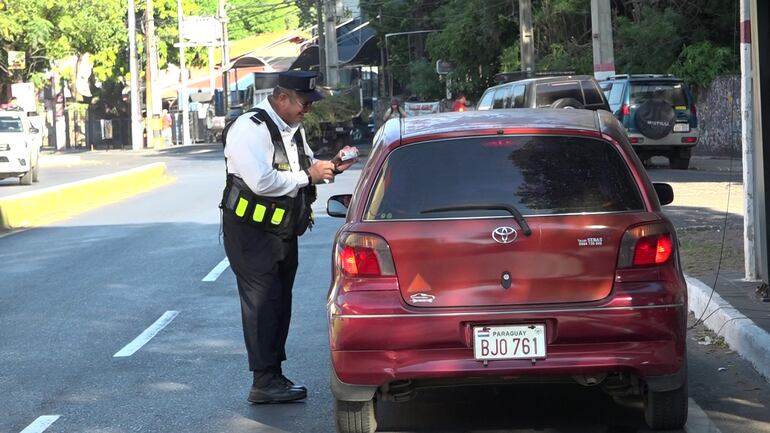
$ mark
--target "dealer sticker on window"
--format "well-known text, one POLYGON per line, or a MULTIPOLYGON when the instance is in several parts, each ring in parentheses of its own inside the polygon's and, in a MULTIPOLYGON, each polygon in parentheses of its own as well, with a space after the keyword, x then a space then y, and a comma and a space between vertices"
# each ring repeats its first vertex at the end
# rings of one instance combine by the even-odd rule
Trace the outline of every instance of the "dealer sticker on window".
POLYGON ((545 328, 544 324, 531 324, 529 325, 494 326, 474 327, 474 357, 478 360, 513 359, 529 359, 542 358, 546 357, 545 328))

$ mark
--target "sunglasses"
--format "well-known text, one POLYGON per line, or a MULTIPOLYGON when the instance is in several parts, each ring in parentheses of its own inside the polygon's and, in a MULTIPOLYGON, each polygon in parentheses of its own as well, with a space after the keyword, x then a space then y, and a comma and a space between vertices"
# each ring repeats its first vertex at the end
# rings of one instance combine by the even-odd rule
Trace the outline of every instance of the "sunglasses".
POLYGON ((311 106, 313 102, 311 101, 303 101, 297 98, 292 98, 292 100, 302 106, 303 109, 309 109, 311 106))

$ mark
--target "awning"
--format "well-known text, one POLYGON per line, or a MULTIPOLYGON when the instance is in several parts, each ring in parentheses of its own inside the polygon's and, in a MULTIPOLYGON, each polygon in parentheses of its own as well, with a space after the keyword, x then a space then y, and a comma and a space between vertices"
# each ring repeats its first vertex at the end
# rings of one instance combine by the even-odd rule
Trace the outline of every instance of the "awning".
MULTIPOLYGON (((340 66, 351 65, 376 65, 380 64, 380 59, 375 30, 369 25, 369 21, 363 22, 360 17, 346 22, 337 26, 338 55, 340 66)), ((319 66, 319 49, 317 44, 309 46, 303 50, 292 64, 289 69, 311 69, 319 66)))

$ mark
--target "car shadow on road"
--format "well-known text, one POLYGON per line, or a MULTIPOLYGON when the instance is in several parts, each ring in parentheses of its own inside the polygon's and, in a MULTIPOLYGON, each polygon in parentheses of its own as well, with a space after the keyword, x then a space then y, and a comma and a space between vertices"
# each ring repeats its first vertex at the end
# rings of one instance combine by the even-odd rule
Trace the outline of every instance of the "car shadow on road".
POLYGON ((647 432, 640 403, 621 405, 597 388, 588 388, 572 384, 522 384, 506 386, 481 386, 446 389, 433 389, 419 392, 415 398, 407 403, 379 402, 378 407, 379 432, 484 432, 539 431, 573 433, 583 432, 604 433, 620 433, 647 432))

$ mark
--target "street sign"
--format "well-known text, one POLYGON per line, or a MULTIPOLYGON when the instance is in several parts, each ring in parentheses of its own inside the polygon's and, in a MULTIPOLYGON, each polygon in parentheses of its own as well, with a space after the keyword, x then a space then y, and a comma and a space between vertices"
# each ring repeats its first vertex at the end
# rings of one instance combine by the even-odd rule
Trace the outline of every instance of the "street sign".
POLYGON ((436 70, 437 74, 441 75, 445 75, 453 71, 454 69, 453 65, 450 63, 446 61, 439 59, 436 63, 436 70))
POLYGON ((18 70, 25 69, 26 65, 25 58, 25 52, 21 51, 8 51, 8 70, 18 70))
POLYGON ((222 35, 222 26, 218 19, 214 17, 200 16, 189 16, 184 18, 181 28, 181 32, 186 46, 216 46, 221 45, 222 35))

